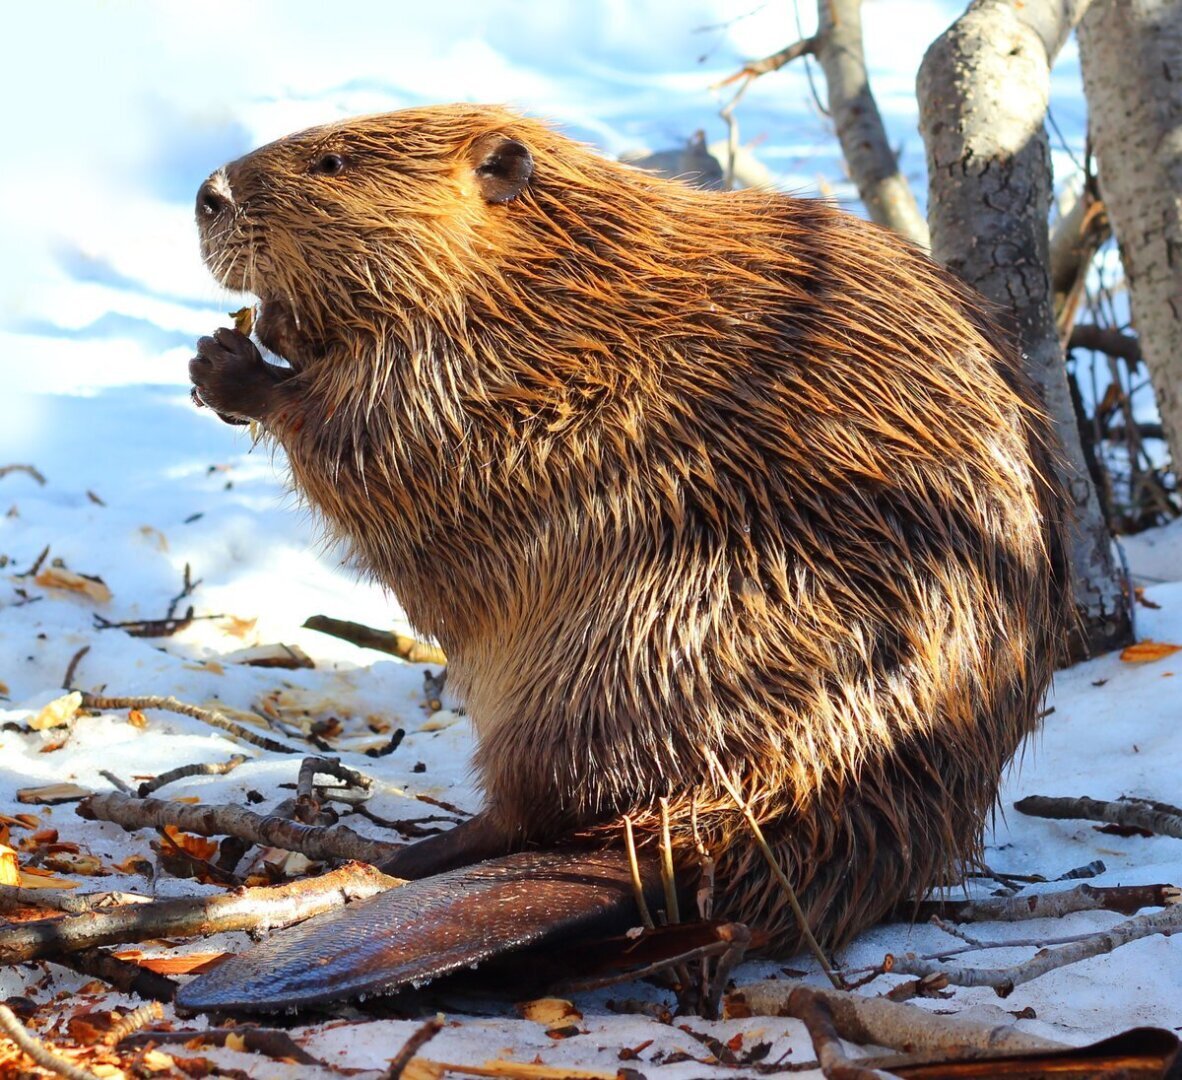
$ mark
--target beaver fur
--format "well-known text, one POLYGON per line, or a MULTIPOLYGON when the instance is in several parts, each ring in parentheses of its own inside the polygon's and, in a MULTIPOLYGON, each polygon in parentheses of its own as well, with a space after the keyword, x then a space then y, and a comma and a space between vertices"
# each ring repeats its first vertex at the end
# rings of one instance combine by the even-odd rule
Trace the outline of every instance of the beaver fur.
POLYGON ((763 192, 707 193, 605 159, 539 123, 497 107, 420 108, 319 127, 266 145, 210 177, 197 200, 204 256, 223 285, 259 296, 258 338, 291 366, 268 365, 245 337, 228 330, 203 341, 191 368, 197 396, 227 416, 255 418, 286 453, 295 487, 449 657, 449 679, 473 719, 487 826, 510 848, 582 836, 618 843, 624 814, 644 836, 657 832, 659 799, 668 798, 676 850, 687 867, 700 840, 716 860, 715 912, 766 932, 772 951, 793 950, 800 932, 715 764, 740 786, 821 940, 833 947, 975 858, 1004 767, 1035 724, 1069 616, 1062 499, 1050 463, 1054 441, 1010 343, 974 292, 899 237, 822 202, 763 192))

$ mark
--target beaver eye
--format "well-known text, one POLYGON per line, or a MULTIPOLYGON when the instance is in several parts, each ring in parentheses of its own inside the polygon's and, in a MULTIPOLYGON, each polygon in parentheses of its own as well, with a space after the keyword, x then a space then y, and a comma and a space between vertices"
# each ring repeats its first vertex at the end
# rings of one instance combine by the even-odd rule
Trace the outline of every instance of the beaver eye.
POLYGON ((345 160, 339 153, 327 153, 317 160, 312 166, 311 171, 316 174, 331 176, 336 176, 343 172, 345 167, 345 160))

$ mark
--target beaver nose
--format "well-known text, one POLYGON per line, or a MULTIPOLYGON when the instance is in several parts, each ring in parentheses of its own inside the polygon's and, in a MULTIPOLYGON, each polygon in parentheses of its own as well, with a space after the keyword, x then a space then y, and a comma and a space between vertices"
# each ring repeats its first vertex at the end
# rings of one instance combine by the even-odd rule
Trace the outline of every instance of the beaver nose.
POLYGON ((219 171, 208 178, 201 186, 198 192, 196 202, 196 210, 199 218, 212 219, 217 217, 230 207, 233 202, 225 175, 219 171))

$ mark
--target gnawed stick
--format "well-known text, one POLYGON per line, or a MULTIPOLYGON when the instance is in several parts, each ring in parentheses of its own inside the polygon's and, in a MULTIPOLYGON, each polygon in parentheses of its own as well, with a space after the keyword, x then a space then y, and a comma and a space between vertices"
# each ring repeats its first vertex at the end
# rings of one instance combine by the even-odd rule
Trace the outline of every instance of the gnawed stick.
POLYGON ((445 1020, 441 1013, 428 1020, 413 1032, 392 1060, 381 1080, 400 1080, 408 1065, 422 1047, 434 1038, 444 1028, 445 1020))
POLYGON ((220 712, 185 703, 172 696, 110 696, 93 694, 82 691, 83 704, 86 708, 101 711, 128 709, 164 710, 191 717, 224 731, 245 742, 276 753, 299 754, 305 752, 297 747, 291 747, 265 736, 252 731, 226 717, 220 712))
POLYGON ((376 865, 393 855, 405 845, 369 839, 344 825, 310 826, 282 817, 260 815, 242 807, 230 804, 193 805, 129 797, 116 792, 84 798, 75 809, 82 818, 110 821, 129 829, 174 827, 203 836, 229 835, 257 844, 299 852, 311 859, 328 860, 349 859, 376 865))
POLYGON ((915 918, 924 919, 935 916, 956 922, 1013 921, 1059 917, 1078 911, 1108 910, 1129 916, 1146 907, 1161 907, 1178 903, 1182 898, 1182 889, 1168 884, 1129 886, 1099 887, 1084 884, 1066 891, 1008 897, 994 897, 963 901, 923 901, 917 907, 915 918))
POLYGON ((396 656, 409 662, 443 665, 447 663, 446 656, 438 646, 422 641, 410 636, 375 629, 359 623, 337 619, 323 615, 315 615, 308 618, 302 626, 306 628, 327 634, 361 647, 368 648, 396 656))
MULTIPOLYGON (((867 997, 846 991, 808 987, 812 994, 825 1000, 831 1012, 836 1031, 843 1038, 861 1045, 873 1044, 902 1050, 977 1052, 1022 1051, 1060 1048, 1062 1044, 1022 1032, 1010 1024, 992 1025, 964 1019, 937 1015, 914 1006, 892 1002, 880 997, 867 997)), ((792 990, 805 985, 793 980, 770 980, 741 987, 728 996, 727 1014, 740 1015, 744 1006, 752 1015, 787 1016, 792 990)))
POLYGON ((8 1006, 0 1003, 0 1030, 35 1063, 45 1069, 68 1080, 97 1080, 96 1075, 55 1054, 28 1032, 8 1006))
POLYGON ((183 765, 160 774, 150 780, 140 783, 136 793, 141 799, 146 797, 162 787, 179 780, 195 776, 227 775, 248 760, 243 755, 234 755, 224 762, 198 763, 183 765))
POLYGON ((1038 817, 1063 820, 1081 820, 1100 821, 1118 825, 1144 829, 1154 833, 1182 839, 1182 808, 1152 801, 1124 798, 1118 801, 1103 801, 1085 797, 1071 798, 1034 795, 1018 800, 1013 806, 1021 813, 1038 817))
POLYGON ((982 968, 947 965, 906 954, 892 958, 889 969, 892 973, 919 976, 942 975, 952 984, 969 987, 989 986, 1001 997, 1007 997, 1016 986, 1033 980, 1061 967, 1110 952, 1123 945, 1156 934, 1169 934, 1182 930, 1182 905, 1174 904, 1158 912, 1127 919, 1104 931, 1054 949, 1044 949, 1024 962, 1004 968, 982 968))
POLYGON ((265 931, 296 923, 349 902, 370 897, 402 882, 364 865, 352 863, 320 876, 276 887, 238 889, 228 894, 212 897, 175 899, 0 926, 0 964, 13 964, 35 959, 54 959, 66 953, 108 945, 131 943, 173 936, 203 936, 230 930, 265 931))

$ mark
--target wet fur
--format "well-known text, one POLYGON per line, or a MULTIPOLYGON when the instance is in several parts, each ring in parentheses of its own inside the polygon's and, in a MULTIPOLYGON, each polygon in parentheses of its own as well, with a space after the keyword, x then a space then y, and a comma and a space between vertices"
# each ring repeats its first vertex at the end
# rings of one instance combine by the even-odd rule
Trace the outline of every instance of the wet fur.
POLYGON ((718 862, 717 911, 770 932, 773 949, 794 949, 799 931, 732 801, 711 771, 704 746, 742 786, 822 939, 834 946, 974 858, 1004 767, 1036 721, 1067 619, 1061 499, 1048 461, 1052 438, 1008 343, 967 287, 894 235, 820 202, 756 192, 706 193, 598 157, 541 124, 495 108, 459 106, 413 110, 337 124, 284 138, 227 167, 235 212, 203 230, 204 254, 220 281, 263 298, 258 336, 294 366, 267 399, 266 430, 285 448, 296 487, 397 598, 416 627, 440 641, 478 734, 476 764, 490 819, 512 845, 596 833, 616 841, 622 813, 651 827, 658 797, 670 797, 678 845, 692 851, 691 815, 718 862), (486 202, 474 170, 481 145, 497 136, 518 140, 531 151, 534 175, 514 199, 486 202), (345 162, 339 176, 314 171, 329 152, 345 162))

